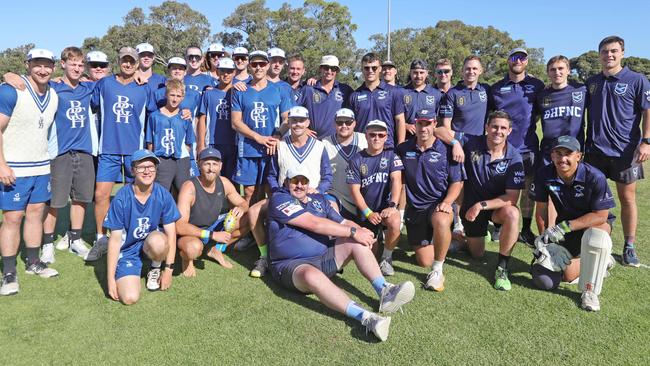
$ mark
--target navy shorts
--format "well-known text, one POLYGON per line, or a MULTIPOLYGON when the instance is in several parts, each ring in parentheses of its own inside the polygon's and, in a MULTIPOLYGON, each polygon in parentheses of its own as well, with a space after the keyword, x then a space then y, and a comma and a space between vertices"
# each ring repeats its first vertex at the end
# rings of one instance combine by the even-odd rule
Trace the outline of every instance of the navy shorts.
POLYGON ((273 278, 286 288, 298 292, 302 292, 295 287, 292 277, 296 268, 302 265, 311 265, 321 271, 329 278, 333 277, 337 273, 338 269, 335 258, 335 246, 332 246, 320 256, 300 259, 292 259, 279 262, 271 265, 271 273, 273 278))
POLYGON ((217 149, 221 153, 222 161, 221 176, 228 178, 230 180, 232 180, 235 174, 237 166, 237 150, 236 145, 215 144, 211 144, 210 146, 217 149))
POLYGON ((233 177, 233 181, 244 186, 255 186, 265 184, 268 171, 270 156, 266 156, 264 157, 239 157, 237 160, 237 166, 235 176, 233 177))
POLYGON ((607 178, 619 183, 628 184, 632 183, 638 180, 644 179, 644 174, 643 165, 636 162, 635 157, 608 157, 600 154, 592 153, 587 153, 585 156, 585 162, 599 169, 607 178))
POLYGON ((133 177, 131 171, 131 155, 104 154, 100 154, 98 158, 98 164, 96 181, 101 182, 122 183, 123 179, 127 183, 133 182, 133 177))
POLYGON ((404 215, 404 221, 407 231, 407 237, 409 245, 416 247, 419 246, 425 246, 433 244, 431 241, 433 236, 433 228, 431 223, 431 219, 434 211, 438 204, 438 202, 434 202, 427 208, 423 210, 418 210, 407 204, 404 215))
POLYGON ((0 199, 0 209, 7 211, 24 211, 28 204, 43 203, 49 201, 51 197, 50 174, 43 175, 28 177, 18 177, 13 185, 6 185, 0 184, 2 188, 0 199))
POLYGON ((461 207, 460 214, 461 220, 464 228, 465 236, 473 238, 486 236, 488 227, 488 221, 490 221, 494 210, 484 210, 480 211, 478 215, 473 222, 466 220, 465 215, 468 210, 473 204, 466 207, 461 207))

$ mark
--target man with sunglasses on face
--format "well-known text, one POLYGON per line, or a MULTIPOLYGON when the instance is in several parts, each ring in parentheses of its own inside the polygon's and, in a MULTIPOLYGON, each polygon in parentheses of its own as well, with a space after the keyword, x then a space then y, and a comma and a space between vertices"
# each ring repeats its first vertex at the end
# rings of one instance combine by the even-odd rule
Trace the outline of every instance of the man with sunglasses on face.
MULTIPOLYGON (((508 74, 501 80, 491 86, 489 94, 489 111, 501 110, 509 114, 512 120, 513 130, 509 137, 509 142, 518 149, 524 161, 525 183, 525 191, 529 190, 534 178, 535 168, 539 159, 539 142, 536 132, 536 116, 534 107, 537 96, 545 87, 542 81, 527 74, 526 69, 528 62, 528 52, 523 48, 514 48, 508 55, 508 74)), ((521 195, 520 204, 523 225, 518 240, 529 245, 533 245, 535 237, 531 230, 531 226, 534 208, 534 203, 528 195, 521 195)))
POLYGON ((234 77, 232 82, 233 84, 239 82, 248 83, 252 78, 248 72, 249 54, 248 50, 243 47, 236 47, 233 51, 232 58, 235 64, 236 70, 236 74, 234 77))
POLYGON ((310 130, 314 131, 317 138, 322 139, 335 134, 336 130, 335 126, 332 122, 335 118, 335 114, 342 108, 347 108, 350 95, 352 94, 353 90, 348 84, 341 83, 336 80, 337 75, 340 70, 338 57, 331 55, 326 55, 321 58, 319 70, 321 78, 312 86, 304 85, 301 97, 297 100, 297 104, 306 107, 311 118, 310 130))
POLYGON ((438 90, 444 94, 446 94, 452 86, 453 71, 451 62, 448 58, 439 59, 436 63, 435 68, 436 85, 435 86, 438 90))
POLYGON ((380 268, 383 276, 394 276, 394 270, 392 264, 392 253, 399 240, 401 219, 397 206, 402 188, 402 174, 403 166, 399 156, 391 149, 386 151, 384 147, 387 137, 387 127, 384 121, 372 120, 366 127, 366 138, 368 142, 368 147, 351 158, 347 173, 347 182, 356 206, 362 213, 361 218, 357 217, 357 222, 375 232, 387 227, 383 251, 381 257, 380 268))
POLYGON ((439 111, 443 97, 443 93, 439 90, 433 87, 427 83, 428 73, 428 65, 426 61, 422 60, 413 60, 410 66, 410 78, 411 82, 404 89, 404 93, 403 100, 405 108, 406 130, 406 136, 409 138, 415 135, 415 122, 417 112, 424 109, 436 111, 439 111))
POLYGON ((217 67, 221 58, 226 56, 225 48, 222 43, 214 43, 209 45, 204 58, 204 63, 203 67, 205 70, 204 74, 210 76, 216 81, 218 81, 218 76, 217 67))
POLYGON ((204 58, 200 47, 196 46, 188 46, 185 53, 185 58, 187 65, 187 73, 184 79, 184 83, 191 89, 198 92, 203 93, 206 89, 215 87, 217 85, 217 81, 211 76, 207 75, 201 71, 201 67, 204 58))
POLYGON ((89 77, 90 81, 97 81, 105 77, 110 75, 111 71, 109 67, 109 63, 108 58, 106 54, 100 51, 91 51, 86 54, 86 63, 89 77))
POLYGON ((405 126, 404 107, 401 91, 396 87, 388 84, 380 78, 381 68, 381 59, 374 53, 366 53, 361 60, 364 83, 351 94, 349 100, 350 108, 354 111, 357 121, 356 131, 364 131, 367 124, 372 120, 378 119, 386 122, 388 129, 388 138, 386 142, 386 148, 392 148, 405 140, 405 126))
POLYGON ((417 113, 415 137, 399 145, 397 151, 404 166, 403 176, 406 185, 407 205, 404 216, 409 244, 415 249, 417 263, 423 267, 431 267, 431 271, 427 276, 425 288, 439 292, 444 290, 443 264, 451 241, 451 225, 453 218, 452 205, 462 189, 464 176, 461 164, 452 159, 452 148, 435 137, 435 111, 423 110, 417 113))
POLYGON ((152 68, 155 62, 155 54, 153 46, 148 43, 140 43, 135 47, 139 57, 139 66, 136 75, 136 79, 141 83, 147 83, 152 91, 154 91, 165 86, 166 78, 162 75, 153 72, 152 68))

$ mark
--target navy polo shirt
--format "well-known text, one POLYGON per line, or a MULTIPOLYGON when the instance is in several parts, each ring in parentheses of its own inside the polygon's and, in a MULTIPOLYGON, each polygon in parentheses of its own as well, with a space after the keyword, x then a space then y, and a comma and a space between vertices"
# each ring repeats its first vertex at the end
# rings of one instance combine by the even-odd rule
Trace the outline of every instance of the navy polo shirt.
POLYGON ((595 153, 613 157, 632 157, 641 137, 640 122, 644 110, 650 109, 650 84, 647 78, 643 75, 624 67, 618 74, 607 77, 600 73, 588 79, 586 84, 589 94, 587 139, 585 148, 586 152, 595 153))
POLYGON ((469 89, 462 81, 448 91, 442 109, 444 118, 452 118, 451 126, 452 130, 475 136, 479 136, 484 134, 485 124, 487 114, 489 85, 478 83, 474 89, 469 89))
POLYGON ((535 179, 535 183, 531 187, 531 195, 536 202, 547 202, 550 196, 558 214, 557 222, 576 219, 588 213, 615 207, 613 196, 607 184, 606 178, 602 172, 586 163, 579 163, 575 178, 572 183, 565 183, 557 174, 555 166, 551 163, 538 170, 535 179))
POLYGON ((391 187, 390 174, 394 172, 403 170, 403 165, 401 160, 394 150, 384 150, 380 154, 373 156, 369 155, 366 149, 354 154, 349 163, 346 175, 346 182, 351 185, 352 184, 360 185, 360 191, 366 203, 370 209, 376 212, 380 211, 387 207, 391 192, 391 187))
POLYGON ((335 81, 333 87, 329 93, 322 87, 319 79, 314 86, 305 85, 296 103, 308 109, 310 118, 310 124, 309 128, 317 133, 318 140, 328 136, 334 135, 336 131, 334 122, 336 113, 339 109, 349 107, 348 102, 353 90, 349 85, 335 81))
POLYGON ((375 89, 371 91, 363 84, 350 95, 349 103, 351 108, 355 114, 357 122, 355 131, 360 132, 364 132, 366 126, 369 121, 377 119, 385 122, 388 126, 388 138, 385 145, 387 149, 394 147, 395 133, 395 123, 394 116, 404 113, 404 107, 402 99, 402 94, 399 88, 386 83, 382 80, 375 89))
POLYGON ((582 146, 584 146, 584 130, 585 108, 588 96, 584 85, 580 84, 570 84, 562 89, 556 89, 548 87, 541 91, 537 96, 536 106, 537 112, 541 118, 542 130, 543 136, 540 149, 547 162, 550 162, 550 153, 556 139, 561 136, 566 135, 576 137, 582 146))
POLYGON ((505 155, 500 158, 493 160, 488 149, 486 136, 466 136, 463 146, 466 156, 464 164, 467 177, 464 187, 464 207, 468 207, 480 201, 493 199, 505 194, 507 190, 520 190, 524 188, 524 175, 523 159, 517 150, 511 144, 507 143, 505 155))
POLYGON ((409 85, 403 89, 403 98, 405 117, 406 123, 413 124, 415 123, 417 112, 424 109, 436 111, 436 116, 440 110, 440 109, 444 94, 438 90, 427 84, 422 90, 418 91, 409 85))
POLYGON ((407 203, 417 210, 423 210, 442 201, 446 195, 450 184, 462 181, 464 177, 462 165, 453 161, 451 155, 452 149, 437 138, 431 147, 422 152, 416 145, 416 138, 414 137, 397 146, 397 152, 401 159, 404 166, 403 176, 406 182, 407 203))
POLYGON ((539 151, 539 144, 535 125, 536 117, 533 113, 533 107, 536 100, 536 95, 545 87, 542 81, 528 75, 521 81, 517 83, 511 81, 506 74, 506 77, 491 86, 489 96, 490 110, 502 110, 508 113, 512 119, 513 129, 509 137, 509 142, 515 147, 519 149, 520 153, 539 151))

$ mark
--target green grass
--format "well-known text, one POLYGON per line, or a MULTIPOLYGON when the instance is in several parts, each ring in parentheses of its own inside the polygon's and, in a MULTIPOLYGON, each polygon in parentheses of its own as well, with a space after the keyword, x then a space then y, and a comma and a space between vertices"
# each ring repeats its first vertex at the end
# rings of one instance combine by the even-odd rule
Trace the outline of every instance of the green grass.
MULTIPOLYGON (((577 286, 564 284, 554 293, 532 289, 528 269, 530 250, 520 245, 515 250, 512 265, 513 290, 506 293, 493 290, 491 285, 496 257, 496 245, 491 243, 484 260, 472 260, 463 254, 450 256, 445 264, 446 290, 442 293, 433 293, 417 287, 415 299, 399 314, 394 314, 388 341, 380 344, 357 323, 327 309, 313 296, 302 296, 287 292, 267 278, 262 281, 247 276, 256 255, 255 251, 231 254, 235 269, 226 270, 207 260, 199 263, 198 276, 192 280, 175 276, 172 288, 168 292, 143 293, 140 303, 127 307, 109 300, 105 294, 105 264, 90 266, 66 252, 58 252, 55 267, 62 273, 57 279, 42 279, 23 274, 24 264, 19 263, 20 294, 0 299, 0 365, 35 364, 334 364, 499 365, 554 364, 650 364, 650 305, 650 270, 626 268, 618 264, 606 281, 601 298, 602 312, 590 313, 580 310, 577 286)), ((377 297, 369 284, 351 264, 336 282, 361 304, 376 310, 377 297)), ((645 264, 650 260, 650 228, 645 223, 649 217, 650 183, 643 180, 638 189, 640 216, 638 251, 645 264)), ((413 253, 399 250, 395 254, 397 275, 389 280, 422 282, 428 270, 414 266, 413 253)), ((618 220, 613 236, 616 256, 621 252, 621 226, 618 220)), ((92 224, 84 234, 89 241, 92 237, 92 224)))

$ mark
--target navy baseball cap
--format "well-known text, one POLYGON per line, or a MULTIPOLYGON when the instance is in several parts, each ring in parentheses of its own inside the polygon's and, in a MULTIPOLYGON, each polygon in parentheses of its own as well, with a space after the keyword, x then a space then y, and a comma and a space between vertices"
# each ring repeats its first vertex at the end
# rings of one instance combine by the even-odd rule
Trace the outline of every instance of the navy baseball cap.
POLYGON ((421 109, 423 110, 419 110, 416 114, 416 119, 425 119, 432 120, 436 119, 436 117, 435 110, 431 109, 421 109))
POLYGON ((582 150, 580 144, 577 139, 571 136, 565 135, 557 138, 556 142, 553 147, 553 149, 560 148, 565 148, 573 152, 582 150))
POLYGON ((156 155, 152 152, 148 150, 144 149, 142 149, 135 151, 132 155, 131 166, 133 166, 139 162, 144 160, 149 159, 153 160, 155 164, 159 164, 160 162, 159 158, 155 156, 156 155))
POLYGON ((413 60, 410 65, 410 70, 414 70, 419 69, 427 70, 428 69, 428 65, 426 61, 419 59, 415 59, 417 60, 413 60))
POLYGON ((199 154, 198 158, 200 159, 198 160, 213 159, 222 160, 222 157, 220 151, 214 148, 210 147, 203 149, 199 154))

